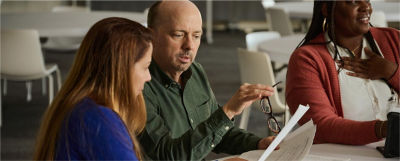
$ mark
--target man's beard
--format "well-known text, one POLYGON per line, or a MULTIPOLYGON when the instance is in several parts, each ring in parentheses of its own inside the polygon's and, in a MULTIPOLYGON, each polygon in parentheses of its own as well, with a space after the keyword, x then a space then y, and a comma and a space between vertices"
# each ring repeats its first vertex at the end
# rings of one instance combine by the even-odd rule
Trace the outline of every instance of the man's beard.
MULTIPOLYGON (((192 63, 191 61, 190 63, 184 64, 179 63, 176 65, 175 66, 175 70, 184 72, 185 71, 189 68, 192 63)), ((177 58, 185 56, 185 57, 189 57, 190 60, 193 61, 193 54, 194 56, 193 52, 189 51, 184 51, 186 52, 179 53, 177 56, 177 58)))

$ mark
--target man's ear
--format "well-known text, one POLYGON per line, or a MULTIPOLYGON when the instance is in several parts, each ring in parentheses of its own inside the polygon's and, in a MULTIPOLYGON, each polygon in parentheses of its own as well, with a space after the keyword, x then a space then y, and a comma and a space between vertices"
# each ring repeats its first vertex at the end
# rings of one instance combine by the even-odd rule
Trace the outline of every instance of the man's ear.
POLYGON ((328 13, 327 9, 327 5, 328 4, 324 3, 322 5, 321 11, 324 17, 326 18, 328 14, 327 11, 328 13))

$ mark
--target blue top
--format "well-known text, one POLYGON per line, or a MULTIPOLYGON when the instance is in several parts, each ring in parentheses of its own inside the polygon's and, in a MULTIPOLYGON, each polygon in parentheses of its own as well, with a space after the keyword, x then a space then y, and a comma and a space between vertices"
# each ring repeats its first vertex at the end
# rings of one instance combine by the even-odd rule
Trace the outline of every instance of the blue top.
POLYGON ((134 150, 132 141, 125 125, 117 113, 106 107, 98 105, 91 98, 86 98, 79 102, 67 117, 69 120, 64 122, 60 132, 55 155, 55 160, 138 160, 134 150))

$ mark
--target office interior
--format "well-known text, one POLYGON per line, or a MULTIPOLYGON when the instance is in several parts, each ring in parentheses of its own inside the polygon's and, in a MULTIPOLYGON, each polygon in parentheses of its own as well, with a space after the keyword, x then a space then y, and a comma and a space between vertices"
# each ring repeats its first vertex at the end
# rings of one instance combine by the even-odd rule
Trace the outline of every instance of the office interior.
MULTIPOLYGON (((202 0, 194 2, 201 12, 203 20, 203 32, 201 44, 195 61, 202 64, 206 71, 207 75, 219 104, 224 105, 236 91, 243 82, 239 65, 238 48, 246 49, 250 46, 246 42, 246 35, 257 32, 274 32, 279 33, 278 39, 282 37, 305 33, 310 22, 310 18, 300 18, 292 15, 287 11, 285 16, 289 19, 291 33, 287 33, 283 31, 274 30, 272 22, 273 16, 268 18, 266 11, 269 7, 282 3, 292 2, 301 3, 312 3, 312 0, 280 0, 276 1, 270 0, 227 1, 223 0, 202 0)), ((31 160, 36 137, 42 116, 49 103, 49 87, 49 81, 43 82, 41 78, 28 83, 24 81, 13 81, 1 79, 1 140, 1 160, 31 160)), ((1 12, 1 29, 18 29, 19 24, 7 26, 13 21, 12 16, 25 15, 39 15, 38 20, 49 24, 41 24, 46 27, 52 26, 54 22, 41 19, 40 15, 49 15, 59 12, 105 12, 109 14, 114 12, 123 13, 122 15, 133 13, 145 26, 147 9, 154 1, 94 1, 90 0, 28 1, 16 1, 0 0, 1 12)), ((56 64, 60 70, 61 84, 65 79, 72 64, 76 52, 82 39, 83 34, 73 34, 69 36, 62 34, 52 37, 50 32, 43 31, 44 36, 40 36, 43 57, 45 64, 56 64)), ((248 115, 248 121, 242 121, 241 115, 234 118, 236 126, 240 126, 261 137, 270 135, 264 115, 258 108, 257 104, 253 104, 248 115)), ((284 94, 286 71, 284 62, 271 60, 271 64, 279 68, 272 70, 276 81, 284 81, 278 87, 278 98, 287 112, 284 94)), ((383 20, 381 25, 400 29, 400 2, 396 0, 374 0, 376 2, 397 4, 394 7, 395 13, 393 20, 383 20)), ((53 95, 57 95, 58 85, 58 76, 53 73, 53 95)), ((211 153, 205 160, 218 159, 229 155, 211 153)), ((283 126, 286 118, 285 111, 275 114, 283 126)), ((81 18, 72 16, 62 20, 66 22, 81 18)), ((1 51, 8 46, 1 46, 1 51)), ((57 30, 52 32, 69 32, 57 30)), ((91 26, 83 26, 84 30, 91 26)), ((260 45, 254 50, 260 50, 260 45)), ((275 59, 272 55, 270 59, 275 59)), ((281 48, 286 47, 282 44, 281 48)))

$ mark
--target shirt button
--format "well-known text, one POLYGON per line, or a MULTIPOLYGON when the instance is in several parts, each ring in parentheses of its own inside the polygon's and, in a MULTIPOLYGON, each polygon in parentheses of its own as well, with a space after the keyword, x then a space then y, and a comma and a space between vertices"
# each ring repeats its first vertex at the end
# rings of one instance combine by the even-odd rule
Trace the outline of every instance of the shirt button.
POLYGON ((227 126, 226 125, 225 130, 229 130, 229 126, 227 126))
POLYGON ((195 122, 193 120, 193 119, 190 119, 191 123, 195 122))
POLYGON ((211 147, 214 148, 216 146, 213 144, 211 144, 211 147))
POLYGON ((375 96, 374 101, 375 102, 373 103, 378 104, 378 100, 375 96))
POLYGON ((165 85, 165 88, 168 88, 168 85, 165 85))

